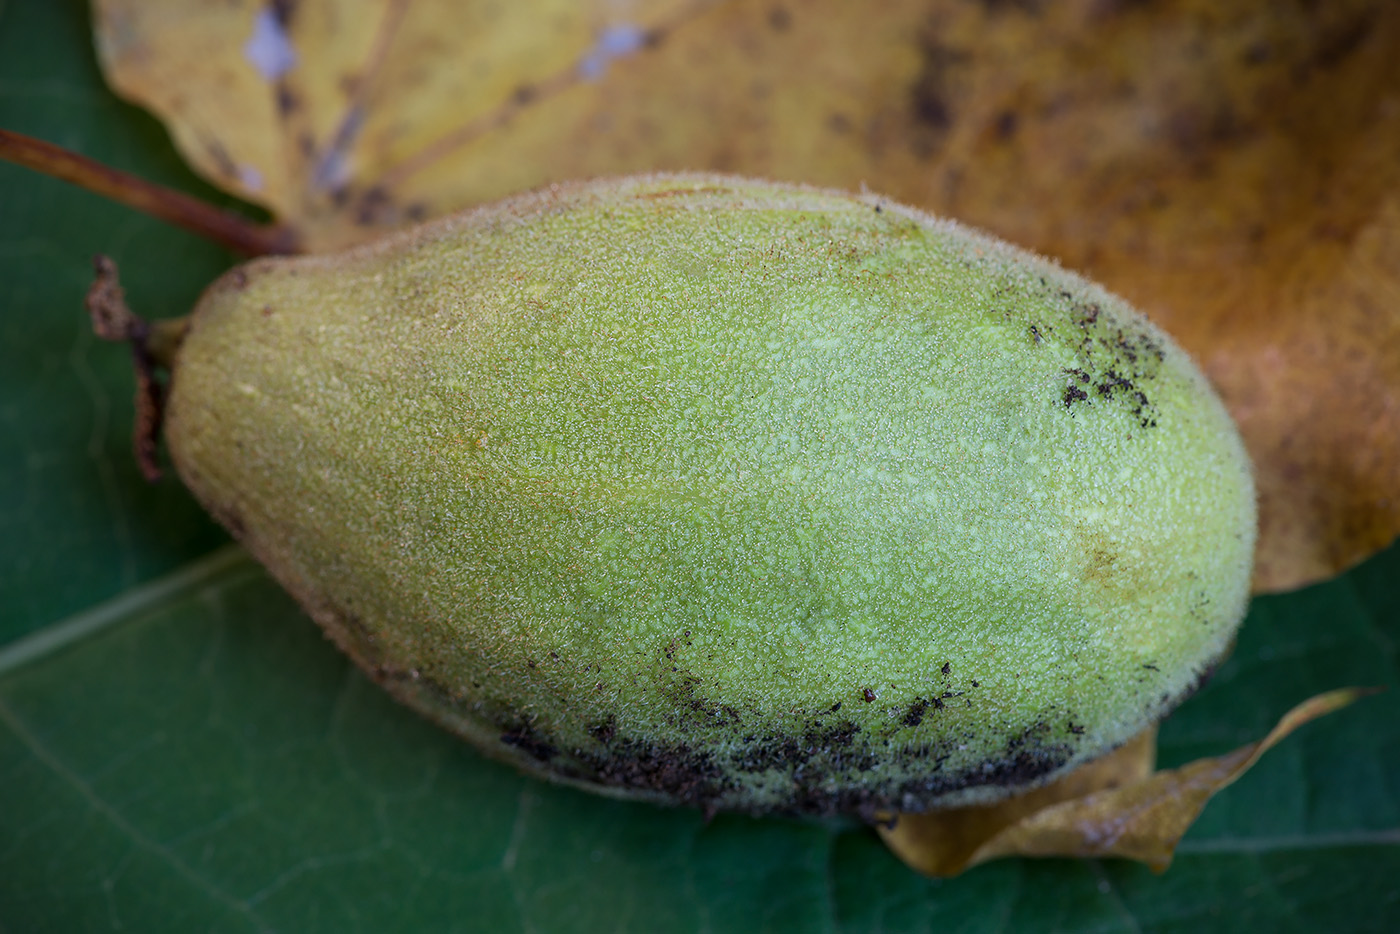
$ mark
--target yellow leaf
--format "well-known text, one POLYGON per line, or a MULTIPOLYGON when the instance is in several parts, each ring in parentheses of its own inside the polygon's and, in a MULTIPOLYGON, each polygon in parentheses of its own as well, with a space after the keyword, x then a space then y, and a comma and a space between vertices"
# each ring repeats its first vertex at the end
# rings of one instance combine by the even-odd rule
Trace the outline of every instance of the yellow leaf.
POLYGON ((728 0, 537 0, 512 4, 440 0, 95 0, 100 56, 113 87, 163 117, 190 163, 222 187, 266 206, 318 251, 366 239, 394 226, 562 179, 662 169, 711 169, 879 192, 989 229, 1084 271, 1137 303, 1199 358, 1237 420, 1257 466, 1261 516, 1255 590, 1278 591, 1328 577, 1389 543, 1400 525, 1400 133, 1400 5, 1351 0, 1322 4, 1219 4, 1211 0, 1021 4, 942 0, 728 0))
POLYGON ((1010 856, 1118 857, 1144 862, 1160 873, 1168 867, 1177 844, 1211 797, 1249 769, 1264 752, 1305 723, 1350 704, 1368 691, 1351 687, 1316 696, 1290 710, 1265 738, 1220 757, 1203 759, 1175 769, 1151 773, 1151 751, 1155 745, 1155 730, 1140 735, 1127 745, 1048 786, 999 805, 899 817, 893 826, 880 831, 887 845, 910 866, 930 876, 950 876, 988 860, 1010 856))

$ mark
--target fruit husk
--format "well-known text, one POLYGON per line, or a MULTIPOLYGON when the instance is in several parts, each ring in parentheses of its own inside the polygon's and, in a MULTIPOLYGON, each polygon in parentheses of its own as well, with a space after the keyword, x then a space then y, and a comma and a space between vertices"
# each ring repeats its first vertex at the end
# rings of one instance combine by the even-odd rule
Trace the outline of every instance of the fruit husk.
POLYGON ((1225 651, 1244 611, 1255 521, 1249 465, 1228 417, 1188 357, 1122 301, 1039 257, 881 199, 714 175, 656 175, 551 187, 336 256, 256 260, 213 284, 195 311, 175 365, 168 427, 172 457, 184 481, 359 663, 397 696, 498 756, 559 780, 709 809, 823 814, 983 803, 1047 781, 1137 733, 1192 691, 1225 651))

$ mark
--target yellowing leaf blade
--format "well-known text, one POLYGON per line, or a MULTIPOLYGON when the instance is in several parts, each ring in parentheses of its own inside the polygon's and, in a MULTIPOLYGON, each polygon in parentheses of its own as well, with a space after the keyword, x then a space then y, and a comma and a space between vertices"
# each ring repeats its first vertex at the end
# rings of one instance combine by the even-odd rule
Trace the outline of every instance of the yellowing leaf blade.
POLYGON ((291 220, 296 218, 297 180, 287 175, 281 142, 276 136, 248 130, 277 124, 276 96, 246 54, 260 5, 250 0, 213 4, 193 4, 184 0, 126 3, 99 1, 93 4, 98 54, 109 82, 119 94, 154 111, 168 126, 178 148, 193 168, 216 185, 291 220))
POLYGON ((1400 7, 1356 0, 1327 4, 1222 7, 1206 0, 1141 5, 812 0, 775 6, 762 0, 647 0, 622 7, 604 0, 496 4, 422 0, 307 0, 294 4, 97 1, 99 47, 112 84, 163 117, 191 164, 222 187, 267 206, 317 251, 366 239, 395 226, 558 180, 663 169, 710 169, 880 192, 984 227, 1084 271, 1137 303, 1198 357, 1238 421, 1258 470, 1261 522, 1255 590, 1281 591, 1332 575, 1392 541, 1400 527, 1400 436, 1393 429, 1400 399, 1400 121, 1393 103, 1400 88, 1400 7), (281 35, 295 64, 270 69, 281 35))

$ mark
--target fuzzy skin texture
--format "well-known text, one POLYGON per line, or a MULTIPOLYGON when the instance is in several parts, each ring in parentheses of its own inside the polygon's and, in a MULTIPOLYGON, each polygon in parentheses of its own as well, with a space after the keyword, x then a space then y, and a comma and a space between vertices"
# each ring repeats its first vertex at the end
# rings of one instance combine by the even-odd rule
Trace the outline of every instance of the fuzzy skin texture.
POLYGON ((1173 708, 1227 651, 1246 605, 1256 521, 1248 456, 1222 405, 1185 353, 1119 298, 1045 260, 963 227, 875 198, 711 175, 670 175, 559 186, 444 219, 343 255, 254 261, 223 276, 202 298, 176 363, 167 424, 170 452, 188 486, 368 672, 401 699, 484 748, 543 776, 630 797, 757 812, 870 814, 991 801, 1044 781, 1119 744, 1173 708))

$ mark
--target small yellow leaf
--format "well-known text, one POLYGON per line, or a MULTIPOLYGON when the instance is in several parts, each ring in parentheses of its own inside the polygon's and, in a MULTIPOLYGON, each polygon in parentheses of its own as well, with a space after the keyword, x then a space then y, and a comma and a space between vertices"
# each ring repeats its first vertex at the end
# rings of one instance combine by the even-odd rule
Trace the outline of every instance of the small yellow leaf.
POLYGON ((1081 799, 1094 792, 1144 780, 1152 774, 1155 758, 1157 730, 1155 724, 1112 752, 1090 762, 1051 784, 997 804, 901 816, 882 815, 886 822, 880 829, 883 840, 903 861, 927 875, 947 876, 956 874, 987 857, 978 857, 988 844, 1040 812, 1063 801, 1081 799))
POLYGON ((1265 738, 1220 757, 1203 759, 1175 769, 1151 773, 1151 751, 1155 743, 1155 729, 1140 735, 1124 747, 1052 784, 999 805, 903 816, 881 833, 887 845, 912 868, 931 876, 952 876, 987 860, 1010 856, 1118 857, 1144 862, 1160 873, 1168 867, 1177 844, 1211 797, 1249 769, 1263 753, 1303 724, 1348 705, 1369 691, 1351 687, 1316 696, 1289 711, 1265 738))

